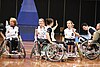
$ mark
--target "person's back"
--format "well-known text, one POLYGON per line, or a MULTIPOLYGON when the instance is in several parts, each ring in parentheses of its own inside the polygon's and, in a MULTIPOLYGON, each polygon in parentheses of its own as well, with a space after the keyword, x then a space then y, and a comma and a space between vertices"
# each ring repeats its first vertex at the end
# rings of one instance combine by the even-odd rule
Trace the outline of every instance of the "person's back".
POLYGON ((100 23, 98 23, 96 27, 97 31, 94 33, 93 37, 93 41, 99 41, 100 44, 100 23))

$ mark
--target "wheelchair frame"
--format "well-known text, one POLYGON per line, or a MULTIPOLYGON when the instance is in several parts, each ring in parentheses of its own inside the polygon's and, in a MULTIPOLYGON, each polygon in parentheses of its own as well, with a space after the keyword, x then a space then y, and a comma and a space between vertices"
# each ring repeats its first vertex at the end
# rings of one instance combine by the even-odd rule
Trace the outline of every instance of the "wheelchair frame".
MULTIPOLYGON (((10 59, 11 55, 12 56, 16 55, 20 57, 18 58, 21 58, 21 55, 24 59, 26 57, 26 53, 23 42, 22 41, 21 36, 19 36, 19 40, 18 43, 19 41, 20 51, 20 55, 19 53, 15 54, 10 53, 9 51, 11 51, 11 42, 9 40, 5 40, 1 43, 0 50, 0 55, 1 57, 3 53, 7 51, 9 53, 5 55, 8 55, 10 59), (9 46, 7 46, 7 41, 9 44, 9 46)), ((17 47, 18 47, 18 46, 17 45, 17 47)))

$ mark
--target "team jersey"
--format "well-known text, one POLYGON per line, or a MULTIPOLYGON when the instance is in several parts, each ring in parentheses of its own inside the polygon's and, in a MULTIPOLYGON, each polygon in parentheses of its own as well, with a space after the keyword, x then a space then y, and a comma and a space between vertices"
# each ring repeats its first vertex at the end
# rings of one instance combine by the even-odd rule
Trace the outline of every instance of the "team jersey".
POLYGON ((18 34, 19 30, 18 32, 19 28, 16 26, 12 27, 9 25, 7 26, 6 27, 6 31, 5 36, 6 34, 6 39, 18 38, 18 34))
POLYGON ((91 39, 93 34, 96 30, 94 27, 89 26, 88 29, 88 39, 91 39))
POLYGON ((37 38, 42 39, 47 39, 46 36, 46 30, 47 32, 46 26, 41 28, 39 27, 41 26, 38 26, 37 31, 38 33, 37 38))
POLYGON ((73 33, 73 30, 74 29, 70 29, 66 28, 64 31, 65 38, 70 39, 75 39, 75 34, 74 33, 76 30, 75 28, 73 33))
POLYGON ((52 28, 49 26, 47 26, 47 31, 49 34, 51 40, 52 42, 52 28))

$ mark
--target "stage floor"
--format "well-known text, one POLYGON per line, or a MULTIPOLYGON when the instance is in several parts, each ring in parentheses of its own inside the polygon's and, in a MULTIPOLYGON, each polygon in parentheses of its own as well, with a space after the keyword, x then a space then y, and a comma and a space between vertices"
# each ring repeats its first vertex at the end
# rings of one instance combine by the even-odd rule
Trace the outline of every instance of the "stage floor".
POLYGON ((52 62, 42 59, 43 60, 39 60, 35 58, 30 59, 30 54, 33 44, 33 42, 24 42, 24 44, 26 51, 27 55, 25 59, 20 59, 17 57, 7 58, 9 57, 1 57, 0 60, 0 67, 100 67, 100 58, 99 58, 95 60, 89 60, 85 58, 81 61, 78 59, 74 59, 68 60, 64 62, 52 62))

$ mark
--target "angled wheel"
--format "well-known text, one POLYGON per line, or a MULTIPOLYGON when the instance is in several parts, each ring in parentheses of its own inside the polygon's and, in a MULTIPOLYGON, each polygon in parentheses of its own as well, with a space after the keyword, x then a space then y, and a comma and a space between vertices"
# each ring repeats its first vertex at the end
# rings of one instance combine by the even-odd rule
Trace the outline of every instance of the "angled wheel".
POLYGON ((100 54, 100 45, 99 47, 100 44, 98 43, 94 45, 97 45, 98 48, 94 49, 93 47, 88 47, 88 41, 84 41, 86 42, 82 43, 82 46, 84 49, 83 48, 85 56, 86 57, 91 60, 93 60, 97 58, 100 54))
POLYGON ((93 49, 95 48, 91 49, 93 50, 87 50, 85 51, 85 55, 88 59, 93 60, 97 58, 100 54, 100 43, 98 46, 98 43, 96 44, 98 48, 93 49))
POLYGON ((49 44, 45 52, 48 60, 53 61, 60 61, 62 59, 64 55, 64 51, 62 47, 58 44, 49 44))
POLYGON ((31 59, 32 57, 32 56, 36 55, 36 51, 35 53, 36 49, 36 44, 35 42, 31 52, 30 57, 31 59))
POLYGON ((20 44, 20 50, 21 54, 20 58, 22 56, 24 59, 26 56, 26 52, 23 44, 21 42, 20 44))
POLYGON ((1 43, 0 50, 0 56, 5 52, 10 52, 11 51, 11 47, 10 42, 11 41, 5 40, 1 43))

